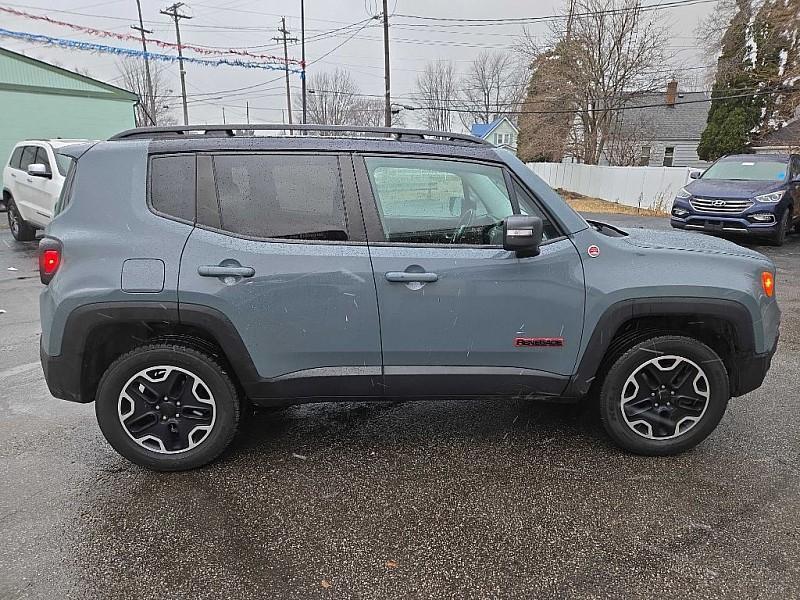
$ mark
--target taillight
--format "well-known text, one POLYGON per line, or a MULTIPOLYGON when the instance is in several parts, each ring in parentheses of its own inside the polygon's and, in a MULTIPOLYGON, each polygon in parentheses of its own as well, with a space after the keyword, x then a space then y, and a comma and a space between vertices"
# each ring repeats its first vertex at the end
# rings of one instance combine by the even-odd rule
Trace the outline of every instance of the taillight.
POLYGON ((774 279, 774 275, 769 271, 764 271, 761 276, 762 288, 767 297, 773 297, 774 293, 774 288, 775 284, 774 279))
POLYGON ((46 285, 52 280, 61 265, 62 259, 62 247, 60 242, 52 238, 43 238, 40 243, 39 250, 39 269, 41 282, 46 285))

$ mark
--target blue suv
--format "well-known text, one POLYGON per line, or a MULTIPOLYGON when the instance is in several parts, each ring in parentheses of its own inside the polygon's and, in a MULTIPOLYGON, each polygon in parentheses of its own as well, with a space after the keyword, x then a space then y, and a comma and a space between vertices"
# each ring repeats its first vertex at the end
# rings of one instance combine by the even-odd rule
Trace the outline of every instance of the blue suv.
POLYGON ((93 402, 101 431, 116 450, 137 464, 160 470, 181 470, 206 464, 226 448, 251 405, 266 407, 321 401, 486 397, 599 402, 605 428, 621 447, 640 454, 663 455, 685 451, 705 439, 720 421, 730 398, 748 393, 762 384, 777 344, 780 313, 775 295, 775 265, 760 253, 726 241, 679 232, 626 231, 583 219, 514 155, 471 136, 414 130, 274 125, 142 128, 121 133, 109 141, 65 148, 72 161, 63 192, 40 246, 41 359, 52 395, 75 402, 93 402), (265 130, 273 135, 237 135, 240 129, 265 130), (274 135, 289 128, 306 135, 274 135))
POLYGON ((778 154, 746 154, 725 156, 716 161, 694 181, 678 192, 671 213, 671 223, 674 228, 702 230, 709 233, 744 234, 767 238, 776 245, 782 245, 789 231, 793 226, 800 233, 800 192, 800 155, 778 154))

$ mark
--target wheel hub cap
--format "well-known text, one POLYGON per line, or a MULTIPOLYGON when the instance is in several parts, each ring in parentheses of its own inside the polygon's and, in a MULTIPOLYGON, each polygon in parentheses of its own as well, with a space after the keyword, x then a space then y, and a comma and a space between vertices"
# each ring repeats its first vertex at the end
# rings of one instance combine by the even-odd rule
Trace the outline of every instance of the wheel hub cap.
POLYGON ((201 378, 192 372, 178 367, 162 365, 143 369, 130 378, 123 387, 118 400, 118 415, 124 430, 136 443, 150 451, 169 454, 184 452, 197 446, 207 438, 214 425, 216 417, 216 404, 209 388, 201 378))
POLYGON ((620 402, 620 408, 624 421, 632 431, 645 438, 660 440, 672 439, 685 434, 697 424, 705 414, 710 396, 710 386, 705 372, 694 362, 684 357, 673 355, 666 355, 648 360, 635 369, 623 386, 620 402))

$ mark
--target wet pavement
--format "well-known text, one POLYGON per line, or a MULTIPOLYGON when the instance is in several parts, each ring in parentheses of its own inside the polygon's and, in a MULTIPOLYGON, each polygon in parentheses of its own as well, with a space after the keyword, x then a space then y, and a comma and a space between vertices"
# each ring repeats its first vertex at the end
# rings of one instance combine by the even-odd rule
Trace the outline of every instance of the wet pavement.
MULTIPOLYGON (((800 598, 800 413, 797 384, 800 374, 800 237, 794 234, 783 248, 760 247, 779 265, 777 288, 784 315, 781 343, 764 387, 733 402, 716 432, 694 451, 671 459, 626 456, 610 444, 592 410, 531 404, 515 400, 313 405, 258 413, 219 462, 199 471, 160 475, 131 466, 106 444, 95 423, 93 407, 51 399, 38 366, 38 283, 34 244, 19 244, 0 228, 0 316, 0 598, 390 598, 675 597, 800 598)), ((599 219, 625 226, 668 226, 664 220, 598 215, 599 219)))

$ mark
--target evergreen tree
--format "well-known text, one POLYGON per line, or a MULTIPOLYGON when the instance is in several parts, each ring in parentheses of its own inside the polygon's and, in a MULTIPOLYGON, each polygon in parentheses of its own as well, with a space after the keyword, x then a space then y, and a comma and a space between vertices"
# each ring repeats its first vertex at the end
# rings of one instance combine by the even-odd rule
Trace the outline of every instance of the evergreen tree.
POLYGON ((752 132, 758 128, 764 103, 763 96, 746 95, 758 88, 758 78, 754 69, 754 56, 757 52, 758 34, 749 0, 737 0, 737 9, 722 40, 722 53, 718 61, 718 68, 706 127, 702 134, 698 150, 699 158, 709 161, 714 160, 725 154, 743 152, 749 143, 752 132), (734 99, 728 96, 742 96, 734 99))

